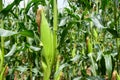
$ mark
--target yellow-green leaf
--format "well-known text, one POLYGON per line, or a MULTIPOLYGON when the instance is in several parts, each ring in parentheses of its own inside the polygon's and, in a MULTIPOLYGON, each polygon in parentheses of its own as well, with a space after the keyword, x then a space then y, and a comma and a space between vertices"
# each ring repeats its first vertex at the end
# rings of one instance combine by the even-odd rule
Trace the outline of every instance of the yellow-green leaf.
POLYGON ((54 57, 53 46, 53 34, 51 30, 45 17, 45 15, 42 9, 41 12, 41 26, 40 30, 41 34, 40 32, 41 36, 40 34, 42 45, 43 43, 43 55, 47 63, 47 65, 51 64, 52 63, 53 55, 54 57))

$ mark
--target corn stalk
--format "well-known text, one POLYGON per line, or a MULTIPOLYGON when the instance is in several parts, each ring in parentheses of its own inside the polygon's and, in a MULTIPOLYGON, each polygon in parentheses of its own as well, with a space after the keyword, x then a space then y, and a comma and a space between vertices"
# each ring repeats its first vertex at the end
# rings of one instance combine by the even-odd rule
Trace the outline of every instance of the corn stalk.
POLYGON ((57 10, 57 0, 54 0, 54 10, 53 8, 54 11, 53 16, 54 14, 53 19, 54 17, 53 26, 53 31, 54 29, 53 35, 53 39, 54 43, 53 43, 55 51, 55 55, 56 54, 57 48, 57 22, 58 24, 57 18, 58 20, 57 15, 58 17, 57 10))
MULTIPOLYGON (((6 69, 2 66, 4 66, 4 37, 1 37, 1 43, 0 56, 0 80, 3 80, 4 78, 4 69, 6 69)), ((4 28, 4 24, 3 20, 0 20, 1 26, 1 28, 4 28)), ((2 5, 2 0, 0 0, 0 12, 2 10, 3 6, 2 7, 3 3, 2 5)))
MULTIPOLYGON (((57 30, 58 26, 57 28, 58 24, 57 26, 58 21, 58 17, 57 4, 57 0, 54 0, 53 3, 53 12, 54 10, 53 15, 53 40, 54 44, 53 42, 54 48, 54 58, 55 60, 53 61, 57 62, 55 68, 56 66, 56 70, 54 71, 58 71, 60 63, 60 55, 58 55, 57 46, 57 30), (56 59, 57 59, 57 60, 56 61, 56 59)), ((60 73, 56 75, 54 75, 54 80, 60 80, 60 73)))

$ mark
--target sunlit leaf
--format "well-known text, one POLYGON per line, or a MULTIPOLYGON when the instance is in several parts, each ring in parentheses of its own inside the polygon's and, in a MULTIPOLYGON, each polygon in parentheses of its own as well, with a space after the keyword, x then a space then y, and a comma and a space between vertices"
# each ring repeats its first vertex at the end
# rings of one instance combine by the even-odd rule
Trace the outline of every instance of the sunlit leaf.
POLYGON ((31 7, 32 2, 33 4, 33 0, 32 1, 28 3, 26 8, 25 11, 26 15, 31 7))
POLYGON ((92 53, 88 55, 90 58, 92 64, 91 67, 92 72, 95 77, 97 74, 96 69, 97 71, 97 67, 98 68, 96 63, 95 62, 93 58, 93 54, 92 53))
POLYGON ((70 60, 74 62, 75 62, 80 59, 80 55, 77 55, 70 60))
POLYGON ((43 51, 44 51, 43 55, 48 63, 47 65, 52 63, 48 61, 52 61, 53 55, 54 57, 53 46, 53 34, 51 30, 52 29, 50 29, 44 14, 42 10, 42 18, 41 22, 42 20, 41 25, 41 30, 40 28, 41 32, 40 30, 41 33, 41 37, 40 35, 43 46, 43 51))
POLYGON ((102 51, 100 51, 96 54, 98 55, 96 61, 97 61, 101 60, 102 56, 102 51))
POLYGON ((67 18, 66 16, 65 18, 61 19, 59 26, 64 26, 66 24, 67 18))
POLYGON ((0 68, 2 64, 2 52, 0 48, 0 68))
POLYGON ((17 32, 15 32, 8 30, 0 29, 0 36, 5 37, 11 36, 17 34, 17 32))
POLYGON ((93 17, 91 18, 94 24, 97 28, 104 28, 104 27, 96 17, 93 17))
POLYGON ((53 63, 54 57, 55 55, 54 54, 53 39, 53 34, 51 30, 45 17, 45 15, 43 9, 39 9, 38 12, 39 10, 41 14, 38 15, 41 15, 41 20, 40 31, 40 35, 41 41, 43 45, 42 54, 42 56, 44 60, 41 62, 44 64, 42 64, 44 71, 44 75, 47 75, 45 76, 44 76, 44 80, 48 80, 50 76, 51 72, 51 70, 53 63))
POLYGON ((17 70, 23 73, 24 72, 28 70, 27 66, 19 66, 18 65, 17 70))
MULTIPOLYGON (((37 68, 33 68, 32 71, 36 76, 38 76, 36 75, 40 72, 39 71, 37 68)), ((43 74, 41 73, 39 74, 43 76, 43 74)))
POLYGON ((10 40, 8 40, 7 42, 6 40, 4 47, 5 45, 5 49, 6 47, 7 49, 10 44, 10 40))
POLYGON ((28 30, 22 31, 18 33, 18 32, 8 30, 2 29, 0 29, 0 36, 5 37, 11 36, 17 34, 21 34, 23 36, 34 38, 34 34, 32 30, 28 30))
POLYGON ((105 64, 107 72, 109 79, 111 78, 112 70, 112 62, 111 55, 109 54, 105 54, 104 56, 105 60, 105 64))
POLYGON ((9 53, 5 55, 5 57, 9 57, 13 55, 15 53, 16 49, 16 44, 14 44, 11 49, 9 53))
POLYGON ((31 49, 35 51, 40 51, 40 48, 39 47, 31 46, 30 47, 31 49))
POLYGON ((70 66, 69 64, 65 63, 63 64, 59 67, 59 68, 57 72, 55 72, 55 75, 58 75, 63 69, 64 68, 70 66))

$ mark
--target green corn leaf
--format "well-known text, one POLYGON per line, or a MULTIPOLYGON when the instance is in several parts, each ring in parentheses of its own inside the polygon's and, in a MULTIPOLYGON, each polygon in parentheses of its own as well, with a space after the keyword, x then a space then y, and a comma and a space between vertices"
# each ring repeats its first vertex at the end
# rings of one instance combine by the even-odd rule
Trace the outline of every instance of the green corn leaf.
POLYGON ((26 36, 29 37, 34 38, 34 34, 32 30, 26 30, 18 33, 22 35, 22 36, 26 36))
MULTIPOLYGON (((59 54, 57 57, 56 67, 56 71, 58 71, 60 66, 61 56, 59 54)), ((54 80, 60 80, 60 75, 61 71, 56 75, 54 75, 54 80)))
POLYGON ((4 73, 7 66, 7 63, 4 68, 3 66, 3 68, 0 74, 0 80, 4 80, 4 76, 5 78, 4 73))
POLYGON ((80 55, 78 54, 76 55, 71 59, 69 59, 73 62, 77 62, 80 58, 80 55))
MULTIPOLYGON (((47 68, 46 62, 45 64, 42 60, 42 65, 43 69, 48 69, 47 68)), ((44 70, 44 71, 45 71, 46 70, 44 70)))
POLYGON ((90 38, 88 36, 88 53, 92 53, 93 52, 92 49, 92 43, 90 38))
POLYGON ((28 70, 27 66, 18 66, 16 69, 21 72, 23 73, 24 72, 28 70))
POLYGON ((13 3, 10 4, 0 12, 0 18, 3 17, 4 17, 11 11, 14 6, 19 4, 22 0, 14 0, 13 3))
POLYGON ((104 28, 104 27, 100 22, 98 19, 99 18, 93 17, 91 18, 94 24, 97 28, 104 28))
POLYGON ((92 53, 92 43, 88 42, 88 53, 92 53))
POLYGON ((15 53, 16 49, 16 44, 14 44, 11 49, 9 53, 5 55, 5 57, 9 57, 13 55, 15 53))
POLYGON ((34 38, 34 32, 31 30, 27 30, 19 32, 12 31, 3 29, 0 29, 0 36, 5 37, 12 36, 17 34, 21 34, 23 36, 34 38))
POLYGON ((11 36, 17 34, 17 32, 12 31, 8 30, 0 29, 0 36, 5 37, 11 36))
POLYGON ((57 76, 65 67, 69 67, 70 65, 66 63, 63 64, 59 67, 58 71, 55 72, 55 76, 57 76))
POLYGON ((54 55, 53 52, 54 54, 53 49, 53 35, 51 30, 45 17, 45 15, 43 11, 41 10, 42 19, 41 22, 41 30, 40 28, 41 32, 40 30, 41 34, 41 41, 43 45, 43 55, 47 63, 47 65, 51 64, 52 62, 52 60, 54 55))
POLYGON ((75 57, 76 47, 74 47, 72 51, 72 57, 75 57))
POLYGON ((30 1, 27 5, 25 9, 25 13, 27 14, 29 10, 32 6, 33 1, 34 0, 30 1))
POLYGON ((52 64, 53 64, 54 56, 53 40, 53 34, 51 30, 45 17, 45 15, 42 9, 41 11, 41 26, 40 30, 41 34, 40 32, 41 41, 43 45, 43 47, 42 54, 47 66, 47 69, 44 69, 44 74, 46 73, 49 75, 46 76, 44 75, 44 80, 48 80, 50 76, 52 64))
POLYGON ((92 70, 92 72, 95 77, 97 74, 96 69, 97 71, 98 67, 93 58, 93 54, 90 54, 88 55, 91 61, 92 65, 91 64, 92 70))
MULTIPOLYGON (((2 52, 0 48, 0 68, 1 68, 3 59, 2 56, 2 52)), ((0 70, 1 70, 2 69, 0 69, 0 70)))
POLYGON ((105 64, 107 72, 109 79, 111 78, 112 70, 112 62, 111 55, 107 54, 105 55, 104 56, 105 60, 105 64))
POLYGON ((40 51, 40 48, 35 46, 30 46, 30 50, 31 49, 34 51, 40 51))
POLYGON ((93 36, 95 37, 95 41, 98 37, 97 30, 95 29, 93 29, 93 36))
POLYGON ((43 73, 44 77, 43 80, 49 80, 51 72, 51 70, 49 66, 48 67, 44 61, 42 61, 42 65, 44 72, 43 73))

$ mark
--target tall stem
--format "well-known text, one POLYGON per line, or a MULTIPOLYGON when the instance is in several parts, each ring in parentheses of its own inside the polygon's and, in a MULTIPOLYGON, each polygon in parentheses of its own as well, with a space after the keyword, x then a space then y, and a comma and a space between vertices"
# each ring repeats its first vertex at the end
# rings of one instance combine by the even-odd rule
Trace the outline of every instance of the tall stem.
MULTIPOLYGON (((0 61, 1 59, 0 64, 0 79, 3 80, 3 74, 4 66, 3 68, 4 62, 4 37, 1 37, 1 51, 2 49, 1 54, 0 61)), ((0 0, 0 12, 2 10, 3 6, 2 0, 0 0)), ((1 24, 1 28, 4 28, 4 25, 3 20, 0 20, 1 24)))
MULTIPOLYGON (((56 70, 54 71, 57 71, 58 70, 60 61, 59 56, 56 55, 58 55, 57 52, 57 28, 58 24, 57 26, 58 21, 58 17, 57 4, 57 0, 54 0, 53 12, 54 10, 53 16, 54 20, 53 21, 53 40, 54 44, 53 42, 54 48, 54 58, 56 62, 57 62, 55 68, 56 66, 56 70), (56 59, 57 59, 57 60, 56 61, 56 59)), ((54 80, 59 80, 60 76, 58 73, 57 77, 55 76, 54 75, 54 80)))
POLYGON ((58 20, 57 15, 58 17, 57 8, 57 0, 54 0, 54 10, 53 8, 54 13, 53 18, 54 18, 53 25, 53 31, 54 29, 53 33, 53 37, 54 43, 53 43, 55 51, 55 55, 56 54, 57 46, 57 25, 58 21, 56 20, 58 20))
MULTIPOLYGON (((118 25, 117 16, 117 7, 116 0, 114 0, 114 23, 115 29, 118 33, 118 28, 117 23, 118 25)), ((117 57, 117 61, 118 59, 117 64, 117 70, 119 73, 119 66, 118 68, 120 59, 119 46, 119 40, 120 39, 116 38, 116 45, 118 54, 117 57)))
MULTIPOLYGON (((0 56, 1 54, 1 59, 0 64, 1 62, 0 67, 0 79, 2 80, 3 78, 3 73, 2 75, 3 71, 4 67, 3 68, 4 64, 4 37, 1 37, 1 52, 0 56)), ((4 26, 3 19, 2 21, 1 19, 1 23, 2 29, 4 26)))
POLYGON ((54 59, 56 60, 57 55, 56 57, 57 53, 57 25, 58 21, 56 20, 58 20, 57 15, 58 17, 57 8, 57 0, 54 0, 54 4, 53 8, 54 6, 53 11, 54 11, 53 16, 54 20, 53 18, 53 40, 54 52, 54 59))

